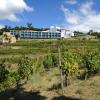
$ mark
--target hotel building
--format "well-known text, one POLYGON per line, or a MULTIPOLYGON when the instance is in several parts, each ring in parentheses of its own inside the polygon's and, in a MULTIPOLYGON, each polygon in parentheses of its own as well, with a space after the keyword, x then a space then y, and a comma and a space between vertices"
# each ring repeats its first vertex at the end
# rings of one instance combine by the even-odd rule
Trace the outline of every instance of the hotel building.
POLYGON ((20 38, 41 38, 39 39, 44 38, 61 38, 61 32, 57 31, 39 31, 25 30, 12 30, 9 32, 13 35, 19 35, 20 38))

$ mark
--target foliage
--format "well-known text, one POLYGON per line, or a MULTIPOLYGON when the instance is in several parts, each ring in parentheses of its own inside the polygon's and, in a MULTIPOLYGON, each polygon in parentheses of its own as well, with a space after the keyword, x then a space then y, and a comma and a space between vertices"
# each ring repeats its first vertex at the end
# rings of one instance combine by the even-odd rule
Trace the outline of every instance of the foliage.
POLYGON ((34 64, 33 68, 34 68, 33 72, 34 76, 35 74, 44 72, 44 68, 43 61, 44 61, 43 57, 38 57, 33 60, 34 64))
POLYGON ((6 62, 2 62, 0 65, 0 92, 2 90, 6 90, 4 89, 9 88, 15 84, 16 84, 16 77, 19 75, 17 74, 13 74, 17 72, 17 69, 16 71, 12 69, 14 68, 12 68, 7 64, 4 63, 6 62))
POLYGON ((83 33, 84 32, 74 31, 75 36, 80 36, 85 34, 83 33))
POLYGON ((15 37, 18 41, 18 38, 21 36, 18 34, 16 34, 15 37))
POLYGON ((43 64, 45 69, 48 69, 52 67, 52 56, 50 54, 48 55, 44 58, 43 64))
POLYGON ((64 71, 66 75, 67 76, 71 76, 75 75, 78 71, 79 68, 77 60, 75 56, 75 54, 74 56, 71 52, 67 51, 65 52, 64 53, 62 59, 62 66, 61 66, 64 71))
POLYGON ((97 36, 98 39, 100 39, 100 33, 98 33, 97 36))
POLYGON ((100 70, 100 53, 96 52, 98 53, 92 53, 94 52, 90 53, 92 52, 85 54, 82 59, 83 67, 86 68, 87 72, 87 73, 91 74, 96 73, 100 70))
POLYGON ((61 69, 63 70, 65 77, 65 85, 68 86, 70 84, 70 80, 73 76, 77 75, 79 70, 79 66, 76 58, 78 57, 74 57, 76 56, 72 53, 68 51, 67 51, 65 52, 64 53, 62 57, 62 61, 61 64, 62 62, 61 69))
POLYGON ((7 69, 5 64, 3 63, 1 63, 0 66, 0 83, 4 82, 8 77, 9 71, 7 69))
POLYGON ((58 60, 58 55, 56 54, 51 54, 52 58, 52 66, 54 67, 58 67, 59 59, 58 60))
POLYGON ((27 28, 30 29, 34 28, 32 27, 32 23, 27 22, 29 23, 27 23, 27 28))
POLYGON ((24 56, 20 59, 20 60, 18 64, 19 68, 18 66, 18 73, 20 80, 23 79, 21 80, 27 79, 27 81, 31 73, 32 75, 33 72, 33 62, 31 58, 24 56))
POLYGON ((6 57, 4 58, 0 58, 0 63, 2 63, 4 61, 8 63, 14 64, 12 63, 18 63, 18 62, 20 58, 18 57, 13 57, 13 56, 10 58, 6 57))

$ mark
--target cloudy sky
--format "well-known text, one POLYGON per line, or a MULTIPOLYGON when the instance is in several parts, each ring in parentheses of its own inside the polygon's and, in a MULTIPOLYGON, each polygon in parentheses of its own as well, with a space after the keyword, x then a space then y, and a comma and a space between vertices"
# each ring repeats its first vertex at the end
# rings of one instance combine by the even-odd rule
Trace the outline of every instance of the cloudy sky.
POLYGON ((100 0, 0 0, 0 27, 1 27, 5 25, 10 25, 12 26, 21 25, 25 26, 27 22, 32 22, 34 27, 48 27, 53 25, 57 26, 61 26, 61 27, 73 30, 86 31, 90 31, 88 30, 92 29, 95 31, 100 31, 100 0))

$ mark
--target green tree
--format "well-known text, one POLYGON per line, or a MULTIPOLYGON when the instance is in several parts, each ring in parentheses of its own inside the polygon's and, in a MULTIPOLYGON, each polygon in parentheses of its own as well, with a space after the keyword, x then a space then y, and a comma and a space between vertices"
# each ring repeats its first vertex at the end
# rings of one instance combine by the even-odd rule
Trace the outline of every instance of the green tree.
POLYGON ((100 33, 98 33, 97 37, 99 40, 100 42, 100 33))
POLYGON ((5 25, 3 29, 3 31, 8 32, 11 30, 11 27, 7 25, 5 25))
POLYGON ((32 23, 27 22, 29 23, 27 23, 27 28, 30 29, 34 28, 32 27, 32 23))
POLYGON ((20 36, 18 32, 15 36, 17 40, 21 37, 20 36))
POLYGON ((81 36, 85 34, 83 32, 75 31, 74 32, 75 36, 81 36))

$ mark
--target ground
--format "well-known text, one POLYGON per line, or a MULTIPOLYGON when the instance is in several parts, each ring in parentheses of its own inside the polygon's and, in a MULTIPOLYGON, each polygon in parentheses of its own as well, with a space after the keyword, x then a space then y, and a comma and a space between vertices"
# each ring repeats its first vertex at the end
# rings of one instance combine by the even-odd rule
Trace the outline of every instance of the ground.
MULTIPOLYGON (((100 100, 100 76, 95 76, 93 77, 92 77, 85 81, 76 79, 72 81, 72 82, 69 86, 64 88, 64 96, 67 98, 67 97, 72 98, 74 98, 71 100, 78 100, 78 99, 82 100, 100 100), (76 98, 77 98, 77 99, 73 99, 76 98)), ((46 73, 44 73, 46 74, 42 76, 37 78, 36 76, 35 79, 30 79, 30 81, 23 87, 25 87, 27 91, 33 90, 40 91, 40 93, 43 97, 44 96, 48 98, 45 100, 63 100, 61 99, 52 99, 52 98, 61 96, 61 90, 59 86, 60 80, 59 71, 56 69, 52 69, 52 70, 46 73), (41 78, 38 80, 36 79, 41 78)), ((66 100, 67 100, 67 99, 63 99, 66 100)), ((69 98, 68 100, 70 100, 69 98)))
POLYGON ((97 75, 90 78, 84 81, 85 80, 79 80, 77 79, 73 80, 69 86, 64 88, 64 93, 62 97, 62 94, 61 89, 59 83, 60 85, 60 79, 59 72, 58 68, 52 68, 51 70, 46 73, 44 73, 40 75, 38 74, 31 76, 28 82, 22 86, 20 86, 19 90, 16 90, 16 88, 13 88, 11 89, 0 93, 0 100, 100 100, 100 76, 97 75))

